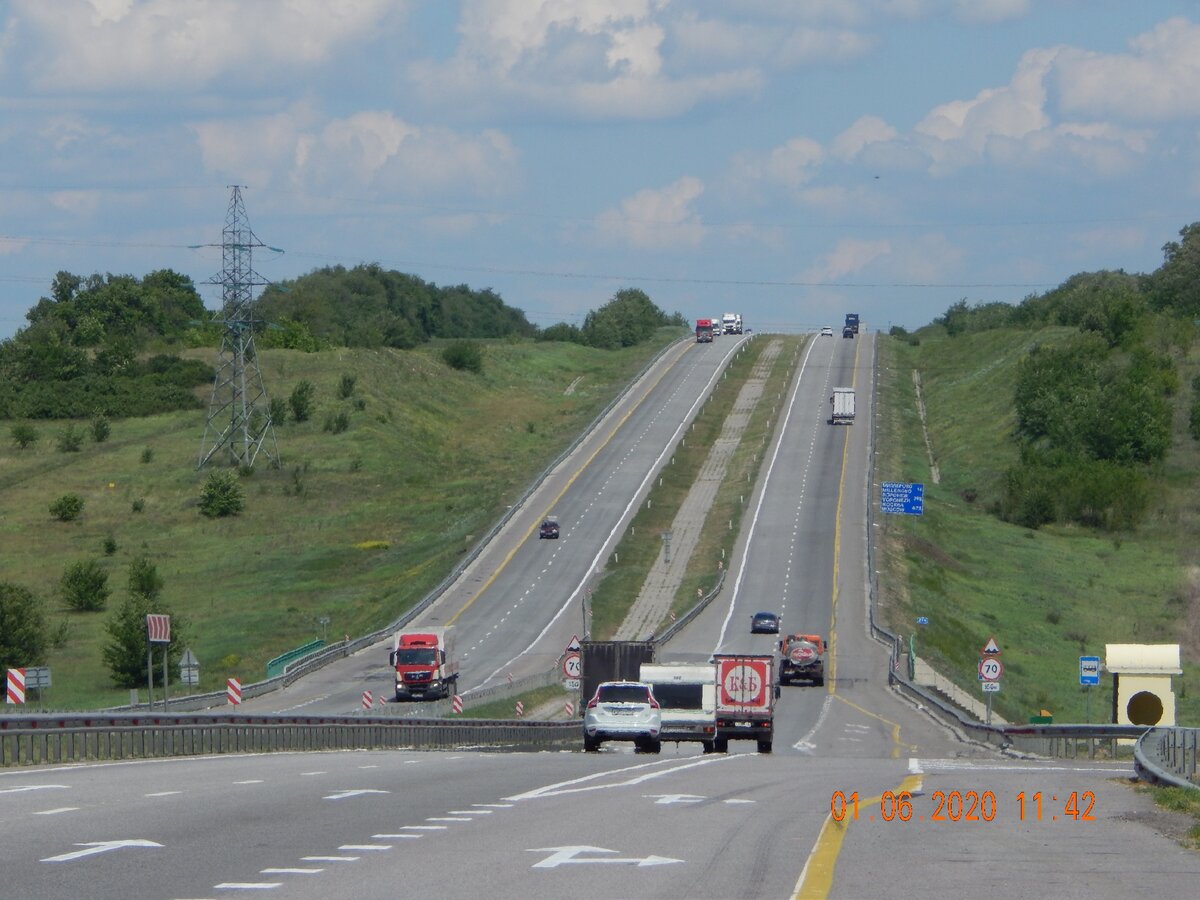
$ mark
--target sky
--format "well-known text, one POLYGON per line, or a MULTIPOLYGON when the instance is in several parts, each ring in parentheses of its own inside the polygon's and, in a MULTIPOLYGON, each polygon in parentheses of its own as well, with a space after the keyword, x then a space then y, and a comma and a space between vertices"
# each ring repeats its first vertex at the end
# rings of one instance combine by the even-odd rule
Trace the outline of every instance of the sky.
POLYGON ((537 326, 577 323, 623 288, 641 288, 662 310, 692 319, 737 311, 757 331, 797 331, 837 324, 851 310, 871 329, 924 326, 957 301, 1017 303, 1086 270, 1154 271, 1163 261, 1163 246, 1200 217, 1200 3, 1163 0, 429 0, 0 0, 0 338, 13 336, 58 272, 143 276, 164 267, 191 276, 210 310, 220 306, 221 232, 236 184, 254 233, 266 246, 253 254, 253 268, 265 282, 293 278, 326 266, 376 263, 435 283, 493 289, 537 326))

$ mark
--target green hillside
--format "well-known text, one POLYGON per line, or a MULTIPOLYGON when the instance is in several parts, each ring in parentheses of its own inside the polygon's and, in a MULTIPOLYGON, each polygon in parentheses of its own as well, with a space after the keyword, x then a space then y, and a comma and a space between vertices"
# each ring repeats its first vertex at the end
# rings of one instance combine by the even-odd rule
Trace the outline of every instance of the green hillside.
MULTIPOLYGON (((884 614, 892 629, 907 636, 916 632, 917 653, 965 688, 978 693, 976 670, 979 648, 994 634, 1002 649, 1005 674, 995 708, 1009 720, 1021 721, 1045 708, 1059 721, 1084 721, 1085 695, 1077 680, 1079 655, 1105 655, 1105 643, 1182 643, 1185 675, 1175 680, 1180 722, 1194 725, 1200 716, 1194 685, 1200 653, 1195 623, 1200 612, 1200 520, 1195 511, 1200 503, 1200 450, 1187 425, 1195 390, 1165 391, 1173 410, 1171 447, 1160 462, 1127 471, 1147 483, 1147 509, 1134 528, 1097 529, 1070 522, 1050 522, 1034 529, 1002 520, 998 513, 1006 488, 1006 472, 1028 462, 1015 435, 1017 420, 1013 399, 1021 364, 1035 348, 1064 346, 1080 332, 1070 327, 987 328, 950 335, 945 327, 931 326, 910 339, 880 338, 880 480, 921 481, 927 486, 923 517, 886 516, 881 531, 887 575, 880 578, 884 614), (918 411, 914 373, 919 375, 933 457, 942 480, 934 484, 918 411), (927 627, 914 624, 920 615, 929 618, 927 627)), ((1182 385, 1191 385, 1200 367, 1195 351, 1175 346, 1170 331, 1144 338, 1172 358, 1182 385)), ((1107 675, 1089 698, 1091 721, 1108 721, 1112 682, 1107 675)))
MULTIPOLYGON (((447 367, 438 342, 410 350, 387 348, 323 351, 263 350, 259 360, 270 396, 285 399, 302 379, 316 385, 315 409, 310 421, 277 426, 282 468, 261 465, 240 479, 247 506, 240 516, 209 519, 197 507, 207 472, 195 471, 204 427, 204 410, 112 420, 109 439, 97 444, 89 434, 78 452, 60 452, 55 442, 66 421, 5 422, 0 455, 0 572, 38 597, 60 639, 47 658, 55 682, 45 701, 51 708, 87 708, 126 702, 127 692, 114 688, 101 661, 104 624, 125 595, 129 562, 148 557, 164 580, 163 598, 176 616, 185 619, 190 645, 202 663, 203 690, 214 690, 233 674, 247 682, 262 679, 266 659, 321 635, 318 617, 329 616, 329 637, 361 634, 390 622, 434 586, 521 493, 530 482, 680 329, 664 328, 652 342, 616 350, 514 338, 483 342, 482 374, 447 367), (67 610, 58 584, 67 565, 95 559, 109 575, 108 610, 89 614, 67 610), (76 521, 57 521, 48 508, 65 493, 84 499, 83 513, 76 521), (32 425, 38 440, 22 450, 10 437, 9 428, 32 425), (349 428, 340 433, 326 429, 327 420, 339 411, 349 415, 349 428), (339 387, 347 374, 354 378, 352 395, 339 399, 339 387), (104 552, 110 537, 116 552, 104 552)), ((208 360, 213 352, 196 350, 185 355, 208 360)))

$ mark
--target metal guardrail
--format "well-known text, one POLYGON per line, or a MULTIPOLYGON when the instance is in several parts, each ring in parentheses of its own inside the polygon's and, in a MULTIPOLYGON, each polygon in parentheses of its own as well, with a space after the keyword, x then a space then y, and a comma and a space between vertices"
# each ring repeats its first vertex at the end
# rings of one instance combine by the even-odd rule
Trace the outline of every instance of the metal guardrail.
POLYGON ((116 760, 231 753, 349 749, 502 749, 508 751, 581 748, 583 735, 577 723, 500 721, 496 720, 418 720, 372 717, 302 717, 283 715, 166 715, 129 715, 7 716, 0 720, 0 767, 102 760, 116 760))
POLYGON ((1142 780, 1164 785, 1200 789, 1197 779, 1198 759, 1198 744, 1200 740, 1200 729, 1190 728, 1152 728, 1136 743, 1134 751, 1135 769, 1142 780))

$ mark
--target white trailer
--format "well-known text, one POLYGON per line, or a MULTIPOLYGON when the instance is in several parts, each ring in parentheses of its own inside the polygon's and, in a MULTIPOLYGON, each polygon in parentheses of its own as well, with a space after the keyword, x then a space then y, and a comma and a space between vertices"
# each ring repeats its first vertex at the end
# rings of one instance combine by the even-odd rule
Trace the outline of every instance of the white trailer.
POLYGON ((830 424, 852 424, 855 417, 855 396, 854 389, 849 387, 835 387, 830 398, 831 410, 830 424))
POLYGON ((661 719, 660 739, 664 741, 679 741, 702 742, 705 752, 713 752, 716 726, 716 666, 712 663, 641 663, 639 680, 652 685, 655 698, 660 705, 661 719))

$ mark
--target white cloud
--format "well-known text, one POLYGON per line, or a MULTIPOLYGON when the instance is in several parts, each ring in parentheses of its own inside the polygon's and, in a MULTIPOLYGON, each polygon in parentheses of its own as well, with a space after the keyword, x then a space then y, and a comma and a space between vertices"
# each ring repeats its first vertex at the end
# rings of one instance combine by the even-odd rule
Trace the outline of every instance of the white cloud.
POLYGON ((865 147, 872 144, 890 142, 897 138, 899 132, 877 116, 863 116, 835 138, 831 144, 830 151, 834 156, 844 160, 852 160, 860 154, 865 147))
POLYGON ((336 50, 377 35, 385 19, 400 15, 405 6, 384 0, 180 0, 10 0, 9 27, 19 22, 28 48, 27 78, 41 90, 99 92, 116 88, 148 93, 200 87, 233 72, 260 82, 268 72, 284 77, 298 69, 329 61, 336 50))
POLYGON ((665 15, 666 0, 465 0, 459 27, 461 41, 453 57, 443 62, 423 61, 412 64, 408 73, 420 93, 430 104, 494 110, 497 103, 585 118, 642 118, 674 116, 706 100, 725 98, 756 90, 764 81, 757 65, 729 67, 707 61, 706 69, 690 74, 667 73, 662 50, 673 22, 665 15))
POLYGON ((785 188, 794 192, 810 181, 818 170, 825 156, 824 150, 817 141, 804 137, 795 137, 765 153, 744 152, 734 157, 732 178, 741 191, 760 193, 780 188, 785 188))
POLYGON ((806 271, 804 281, 820 282, 835 281, 849 274, 857 273, 880 258, 889 255, 892 251, 891 243, 887 240, 869 241, 854 239, 843 239, 813 267, 806 271))
POLYGON ((1160 121, 1192 117, 1200 113, 1200 25, 1180 18, 1165 21, 1131 41, 1129 54, 1100 54, 1074 49, 1063 52, 1057 61, 1054 82, 1061 106, 1066 112, 1096 116, 1118 116, 1137 121, 1160 121))
POLYGON ((735 22, 716 17, 704 18, 689 10, 671 24, 672 60, 690 66, 711 66, 715 63, 761 66, 779 69, 812 63, 844 61, 865 56, 878 43, 872 36, 851 29, 814 27, 799 25, 780 26, 777 22, 735 22))
POLYGON ((686 176, 663 188, 643 190, 621 201, 620 208, 607 210, 596 216, 595 230, 604 241, 624 243, 639 249, 648 249, 699 245, 707 233, 707 229, 691 205, 704 191, 704 184, 696 177, 686 176))
POLYGON ((419 196, 435 190, 458 195, 490 196, 511 191, 518 180, 516 151, 506 134, 490 129, 474 134, 462 134, 442 126, 423 126, 409 123, 385 111, 365 111, 321 124, 308 108, 300 106, 274 117, 203 122, 192 126, 199 143, 206 170, 267 184, 286 178, 290 183, 324 191, 352 188, 385 189, 401 196, 419 196))

